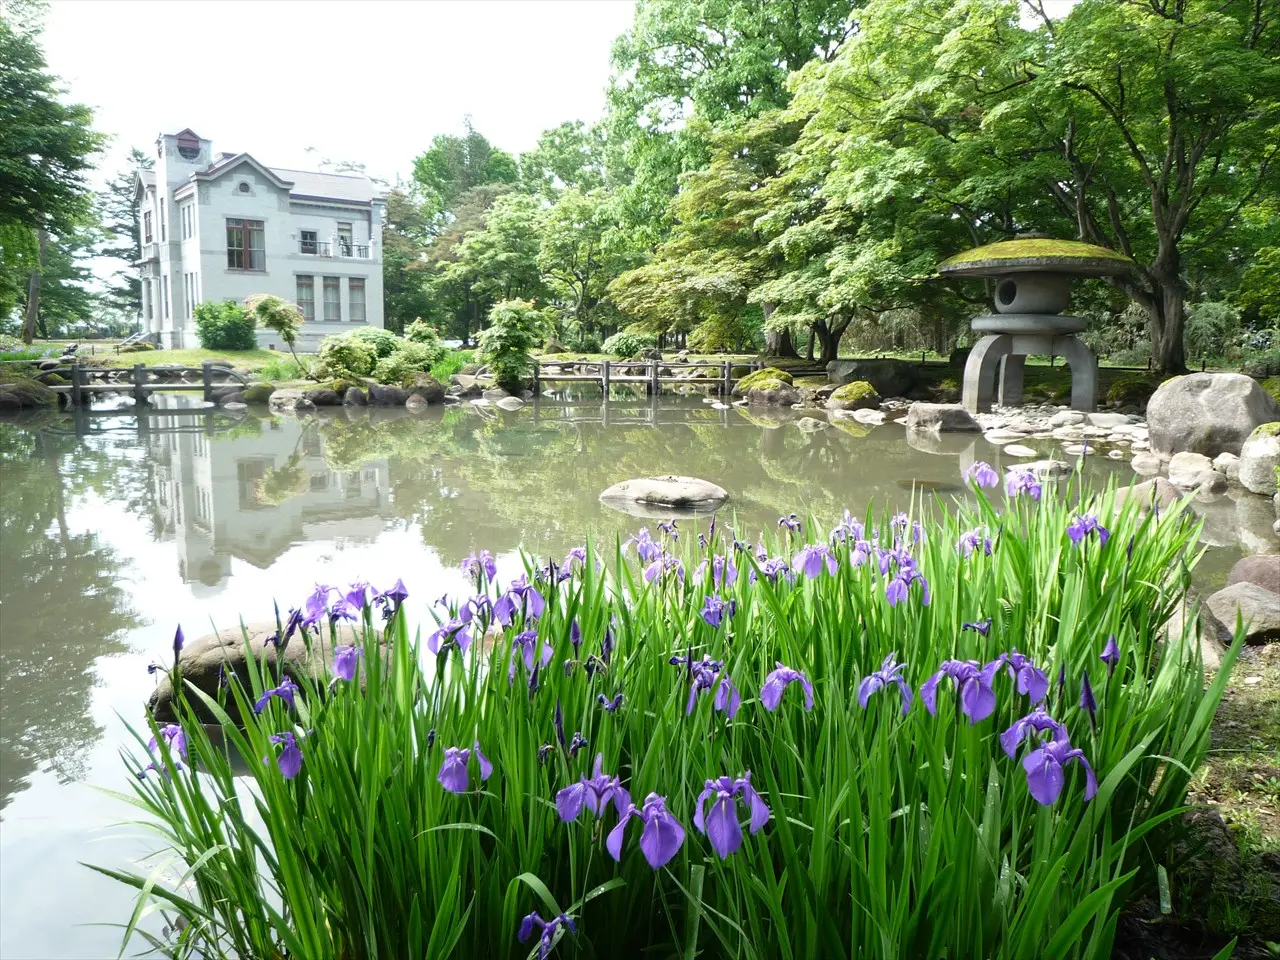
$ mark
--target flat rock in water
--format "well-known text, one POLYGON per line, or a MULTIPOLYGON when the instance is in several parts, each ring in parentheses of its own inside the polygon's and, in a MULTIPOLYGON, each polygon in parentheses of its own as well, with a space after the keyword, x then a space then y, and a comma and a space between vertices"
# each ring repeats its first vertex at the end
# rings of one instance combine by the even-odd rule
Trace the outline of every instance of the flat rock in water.
POLYGON ((1130 422, 1127 415, 1116 413, 1090 413, 1085 416, 1089 424, 1095 427, 1106 428, 1111 429, 1120 426, 1127 426, 1130 422))
POLYGON ((1162 460, 1153 453, 1145 452, 1136 452, 1130 463, 1133 470, 1140 474, 1149 476, 1159 474, 1162 468, 1162 460))
POLYGON ((917 402, 912 404, 908 411, 906 426, 909 431, 914 431, 938 433, 945 432, 981 432, 981 426, 965 408, 958 404, 940 404, 917 402))
POLYGON ((1011 443, 1003 447, 1003 452, 1011 456, 1018 458, 1025 458, 1038 456, 1037 451, 1024 445, 1016 444, 1011 443))
POLYGON ((1019 464, 1009 469, 1021 471, 1029 471, 1038 479, 1058 479, 1070 475, 1073 470, 1072 466, 1064 461, 1053 459, 1045 459, 1023 464, 1019 464))
POLYGON ((886 420, 886 415, 883 411, 872 409, 859 409, 852 411, 852 419, 860 423, 871 425, 878 425, 883 424, 886 420))
POLYGON ((797 421, 797 425, 802 431, 809 432, 814 432, 829 428, 830 424, 826 420, 821 420, 811 417, 804 417, 797 421))
POLYGON ((1113 505, 1117 511, 1128 501, 1133 500, 1140 503, 1140 512, 1147 513, 1153 505, 1160 510, 1166 510, 1180 499, 1181 494, 1169 481, 1162 477, 1154 478, 1117 489, 1113 505))
POLYGON ((249 409, 246 403, 239 401, 231 401, 222 404, 223 409, 230 412, 237 412, 249 409))
POLYGON ((1010 443, 1014 441, 1024 439, 1025 434, 1018 432, 1012 431, 1006 428, 997 428, 984 432, 984 438, 994 444, 1001 444, 1010 443))
POLYGON ((607 505, 622 509, 622 504, 637 504, 693 512, 705 512, 714 511, 728 499, 729 493, 718 485, 697 478, 681 476, 657 476, 623 481, 608 488, 600 494, 599 499, 607 505))
POLYGON ((498 399, 494 405, 501 409, 508 411, 512 411, 520 409, 525 405, 524 401, 511 395, 498 399))

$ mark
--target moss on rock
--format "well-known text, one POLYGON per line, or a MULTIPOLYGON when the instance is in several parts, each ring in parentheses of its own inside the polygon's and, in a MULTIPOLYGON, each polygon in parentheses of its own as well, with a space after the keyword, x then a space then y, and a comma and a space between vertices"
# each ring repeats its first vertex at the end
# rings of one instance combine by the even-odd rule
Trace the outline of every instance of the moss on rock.
POLYGON ((767 382, 778 381, 789 386, 793 379, 791 375, 785 371, 774 367, 766 367, 742 377, 738 382, 734 392, 740 394, 745 394, 767 382))
POLYGON ((1273 376, 1260 382, 1261 388, 1280 404, 1280 376, 1273 376))
POLYGON ((1142 374, 1129 374, 1117 378, 1109 387, 1106 394, 1106 398, 1109 403, 1122 405, 1131 404, 1145 404, 1150 398, 1158 386, 1158 381, 1153 377, 1142 374))
POLYGON ((267 403, 274 392, 275 388, 273 384, 269 382, 257 382, 250 385, 243 390, 244 402, 249 403, 267 403))
POLYGON ((1271 437, 1280 436, 1280 421, 1272 421, 1261 425, 1254 429, 1250 436, 1250 439, 1257 437, 1271 437))
POLYGON ((31 408, 53 405, 56 401, 56 394, 46 385, 35 380, 25 379, 0 384, 0 394, 3 398, 0 408, 31 408))
POLYGON ((865 381, 854 381, 835 388, 827 402, 827 408, 844 410, 879 407, 880 396, 873 386, 865 381))

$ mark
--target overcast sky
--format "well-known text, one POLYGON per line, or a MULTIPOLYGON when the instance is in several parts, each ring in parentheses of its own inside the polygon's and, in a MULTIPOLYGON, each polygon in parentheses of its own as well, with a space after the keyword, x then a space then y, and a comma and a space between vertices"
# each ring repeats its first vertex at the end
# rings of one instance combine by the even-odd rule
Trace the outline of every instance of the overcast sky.
POLYGON ((469 2, 390 0, 52 0, 42 39, 51 71, 64 79, 74 100, 94 107, 96 128, 114 138, 99 166, 105 176, 122 167, 130 145, 152 150, 157 134, 189 127, 214 143, 214 150, 245 151, 271 166, 315 169, 320 158, 361 161, 372 175, 390 179, 409 175, 412 159, 426 148, 434 134, 461 132, 464 113, 494 143, 516 154, 533 146, 541 130, 570 119, 596 120, 603 112, 612 41, 632 23, 633 0, 473 0, 469 2))

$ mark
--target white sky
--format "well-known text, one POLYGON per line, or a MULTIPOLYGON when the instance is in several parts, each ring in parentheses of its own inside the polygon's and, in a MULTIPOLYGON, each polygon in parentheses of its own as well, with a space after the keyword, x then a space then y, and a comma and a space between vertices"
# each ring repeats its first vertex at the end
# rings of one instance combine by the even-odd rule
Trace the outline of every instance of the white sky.
POLYGON ((491 142, 517 154, 532 147, 541 130, 575 118, 591 122, 603 114, 612 40, 632 23, 633 0, 264 0, 53 0, 42 38, 51 71, 67 82, 72 99, 95 108, 95 127, 114 138, 99 162, 99 182, 123 166, 130 145, 152 151, 157 134, 189 127, 214 142, 214 150, 246 151, 272 166, 315 169, 320 158, 364 162, 370 174, 388 179, 409 174, 413 158, 428 147, 434 134, 461 132, 464 113, 491 142))

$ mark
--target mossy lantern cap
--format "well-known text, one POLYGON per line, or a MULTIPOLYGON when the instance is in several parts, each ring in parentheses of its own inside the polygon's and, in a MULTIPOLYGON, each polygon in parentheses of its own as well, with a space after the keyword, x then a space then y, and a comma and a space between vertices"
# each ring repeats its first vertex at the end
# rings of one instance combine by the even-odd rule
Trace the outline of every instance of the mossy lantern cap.
POLYGON ((1132 268, 1133 262, 1127 257, 1113 250, 1084 242, 1041 238, 1029 238, 998 242, 960 253, 942 262, 937 269, 940 274, 952 276, 996 277, 1019 273, 1054 273, 1086 277, 1097 277, 1124 274, 1132 268))

